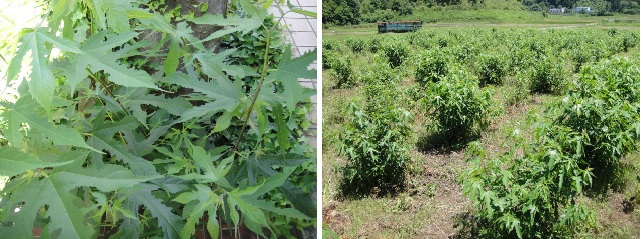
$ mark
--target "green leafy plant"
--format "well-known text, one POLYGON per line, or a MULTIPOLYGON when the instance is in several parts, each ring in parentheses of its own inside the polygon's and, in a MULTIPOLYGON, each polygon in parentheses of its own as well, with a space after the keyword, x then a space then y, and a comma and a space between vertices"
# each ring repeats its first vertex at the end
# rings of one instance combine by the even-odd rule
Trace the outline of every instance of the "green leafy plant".
POLYGON ((561 87, 563 82, 564 72, 562 67, 554 57, 550 56, 547 56, 536 59, 534 63, 534 67, 530 70, 528 76, 530 84, 529 85, 530 91, 533 93, 551 93, 562 90, 561 87))
POLYGON ((582 68, 579 78, 573 82, 572 87, 561 102, 548 108, 551 114, 556 116, 554 123, 565 126, 580 134, 586 135, 582 143, 583 153, 580 164, 584 166, 593 168, 595 177, 593 189, 604 194, 609 187, 618 188, 623 178, 625 168, 620 161, 622 157, 638 148, 640 111, 639 104, 640 97, 639 64, 626 58, 615 58, 582 68))
POLYGON ((336 86, 339 88, 350 88, 356 84, 356 76, 352 67, 351 63, 351 59, 348 57, 339 57, 341 58, 336 58, 333 62, 331 66, 333 70, 333 77, 337 82, 336 86))
POLYGON ((507 74, 507 70, 508 66, 502 56, 497 54, 484 54, 479 56, 476 62, 476 72, 478 76, 479 80, 482 85, 493 84, 498 84, 502 83, 502 78, 507 74))
POLYGON ((385 56, 381 54, 377 54, 373 56, 371 64, 370 64, 363 69, 360 75, 360 82, 367 84, 386 84, 399 83, 400 78, 398 73, 393 69, 392 69, 385 56))
POLYGON ((390 40, 383 43, 381 47, 384 54, 388 59, 392 67, 395 68, 399 67, 406 59, 410 55, 410 50, 409 45, 405 41, 399 40, 390 40))
POLYGON ((463 191, 474 204, 474 215, 477 220, 477 231, 475 237, 484 238, 537 238, 541 237, 570 238, 591 230, 596 225, 596 216, 594 212, 578 201, 584 187, 591 183, 591 172, 581 168, 576 159, 570 152, 562 152, 560 142, 566 145, 572 145, 579 142, 580 136, 562 128, 553 128, 549 125, 540 128, 557 134, 541 138, 542 143, 532 144, 526 143, 517 133, 512 136, 513 145, 510 150, 497 157, 490 158, 488 152, 477 142, 471 143, 467 149, 470 166, 457 178, 463 185, 463 191))
POLYGON ((377 53, 381 46, 381 39, 376 37, 374 37, 370 39, 371 40, 367 42, 367 49, 372 53, 377 53))
POLYGON ((340 56, 337 52, 333 51, 324 51, 322 54, 322 69, 332 69, 334 64, 340 57, 340 56))
MULTIPOLYGON (((223 36, 221 42, 221 46, 225 49, 235 49, 227 58, 231 65, 240 65, 254 67, 259 74, 263 69, 263 59, 266 47, 266 38, 269 34, 268 31, 269 31, 278 24, 272 15, 268 15, 264 21, 263 28, 258 28, 246 33, 242 32, 236 32, 223 36)), ((270 39, 270 46, 268 46, 268 58, 269 68, 272 69, 276 68, 279 61, 281 59, 286 47, 278 34, 270 34, 272 39, 270 39)), ((259 78, 257 75, 255 78, 259 78)))
POLYGON ((96 238, 100 227, 109 227, 115 238, 190 238, 198 229, 216 239, 219 235, 219 227, 223 222, 239 231, 242 225, 262 237, 291 235, 292 229, 314 224, 315 207, 310 195, 314 182, 313 151, 301 137, 309 122, 304 120, 309 98, 314 92, 299 85, 297 78, 315 79, 315 71, 306 69, 315 59, 316 50, 293 59, 287 47, 281 57, 269 54, 275 45, 271 41, 274 27, 266 25, 267 12, 246 0, 236 1, 244 14, 223 16, 190 10, 189 14, 174 14, 178 11, 157 3, 126 1, 71 1, 53 0, 48 3, 47 27, 24 30, 17 51, 8 68, 7 81, 15 80, 22 68, 32 72, 18 87, 19 96, 16 101, 0 101, 0 164, 19 166, 5 167, 0 173, 11 178, 2 192, 0 220, 7 226, 0 229, 0 238, 31 238, 34 222, 43 222, 43 234, 65 238, 96 238), (234 50, 207 48, 208 42, 234 33, 243 36, 259 29, 266 34, 261 58, 247 62, 235 57, 234 50), (199 38, 195 28, 224 26, 203 38, 199 38), (60 57, 51 56, 54 47, 62 53, 60 57), (147 40, 153 33, 161 37, 158 41, 147 40), (280 61, 269 71, 269 61, 280 61), (254 82, 243 82, 245 77, 256 77, 254 82), (22 66, 28 55, 30 64, 22 66))
POLYGON ((421 84, 425 85, 430 82, 437 82, 448 73, 449 64, 453 64, 448 60, 448 56, 440 51, 436 50, 431 50, 429 51, 425 51, 422 55, 421 53, 415 76, 415 80, 421 84))
POLYGON ((340 171, 343 176, 341 188, 344 196, 357 196, 371 193, 374 188, 378 188, 381 194, 396 192, 404 188, 406 165, 410 159, 405 140, 411 134, 410 122, 412 118, 410 113, 395 105, 394 98, 396 94, 391 85, 383 84, 366 85, 366 95, 368 102, 365 108, 360 107, 353 103, 348 106, 348 112, 352 117, 344 132, 338 137, 339 147, 339 152, 349 160, 346 165, 341 166, 340 171))
POLYGON ((324 39, 322 41, 322 49, 325 51, 341 51, 341 47, 340 43, 334 40, 330 40, 324 39))
POLYGON ((350 37, 345 40, 346 44, 352 52, 357 53, 359 53, 366 48, 366 44, 363 38, 350 37))
POLYGON ((430 121, 428 125, 429 130, 441 138, 448 142, 454 142, 469 136, 475 135, 488 126, 492 102, 490 91, 478 88, 478 82, 475 77, 463 70, 453 69, 445 78, 438 82, 430 85, 426 95, 426 107, 429 114, 430 121))

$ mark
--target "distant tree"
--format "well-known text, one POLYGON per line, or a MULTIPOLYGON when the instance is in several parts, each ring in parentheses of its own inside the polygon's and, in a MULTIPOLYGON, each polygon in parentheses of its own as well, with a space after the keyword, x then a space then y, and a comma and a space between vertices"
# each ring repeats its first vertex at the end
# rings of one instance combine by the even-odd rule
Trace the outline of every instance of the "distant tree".
POLYGON ((609 11, 610 7, 610 3, 604 0, 579 0, 576 2, 576 6, 586 7, 590 7, 593 12, 599 15, 604 15, 609 11))
POLYGON ((322 0, 323 9, 322 12, 322 23, 326 24, 341 25, 358 24, 360 20, 360 7, 357 0, 322 0))

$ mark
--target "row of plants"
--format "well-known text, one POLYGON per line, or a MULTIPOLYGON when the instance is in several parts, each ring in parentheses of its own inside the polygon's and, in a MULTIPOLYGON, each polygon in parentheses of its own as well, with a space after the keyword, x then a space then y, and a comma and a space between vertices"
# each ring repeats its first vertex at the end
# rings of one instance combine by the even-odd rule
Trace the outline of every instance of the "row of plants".
MULTIPOLYGON (((588 29, 580 31, 561 29, 556 30, 512 29, 456 29, 444 31, 433 30, 423 31, 401 35, 380 35, 367 38, 349 37, 343 42, 332 40, 323 40, 322 45, 324 50, 323 69, 332 69, 333 62, 355 57, 345 53, 350 52, 354 55, 367 55, 382 52, 389 57, 394 68, 400 66, 404 60, 410 69, 416 72, 415 80, 425 84, 429 81, 434 81, 439 76, 445 74, 449 65, 458 64, 477 76, 481 85, 494 84, 502 84, 505 78, 519 75, 530 79, 529 86, 531 91, 544 93, 555 92, 563 92, 565 86, 562 80, 565 76, 578 73, 581 65, 605 59, 619 52, 624 52, 638 44, 639 34, 635 31, 611 29, 606 30, 596 29, 588 29), (475 34, 475 38, 467 37, 475 34)), ((351 72, 344 65, 338 63, 339 72, 351 72)), ((344 73, 334 76, 340 81, 349 77, 344 73)))
POLYGON ((477 219, 477 233, 484 238, 504 238, 508 237, 527 238, 573 238, 585 236, 597 226, 596 213, 587 206, 583 196, 605 198, 609 189, 621 191, 625 181, 637 176, 626 173, 629 166, 621 161, 624 156, 638 150, 640 110, 639 61, 625 58, 613 58, 583 68, 562 100, 554 102, 548 106, 544 116, 538 116, 536 112, 532 112, 531 119, 535 137, 531 140, 524 139, 523 132, 514 131, 510 138, 509 150, 498 156, 493 156, 478 143, 472 143, 468 149, 470 166, 459 177, 464 192, 474 204, 474 214, 477 219))
POLYGON ((332 123, 341 125, 341 132, 331 131, 324 134, 337 139, 335 149, 346 161, 337 172, 342 179, 341 195, 351 197, 376 193, 380 196, 397 193, 404 189, 397 178, 404 172, 408 178, 410 142, 416 142, 417 132, 406 133, 396 110, 407 110, 414 117, 410 124, 421 122, 428 135, 426 142, 418 141, 417 148, 447 146, 451 149, 478 138, 504 108, 493 96, 499 96, 509 104, 531 103, 526 99, 541 98, 540 94, 554 94, 553 99, 562 99, 548 106, 545 114, 532 113, 530 122, 533 126, 529 132, 514 131, 504 152, 488 151, 477 140, 468 147, 469 167, 458 177, 464 192, 473 203, 474 225, 471 237, 500 238, 571 237, 589 235, 597 226, 597 216, 584 201, 606 197, 608 190, 622 190, 627 180, 632 183, 632 168, 620 161, 626 154, 637 151, 639 110, 638 101, 639 61, 612 57, 638 46, 630 40, 639 38, 638 31, 608 29, 556 30, 508 29, 451 29, 419 31, 415 33, 378 35, 366 38, 348 37, 345 41, 323 40, 323 70, 336 84, 333 91, 355 95, 332 123), (398 127, 387 134, 375 132, 390 126, 398 127), (397 157, 396 165, 387 162, 389 157, 397 157), (381 148, 382 142, 395 147, 381 148), (497 90, 507 91, 500 94, 492 94, 497 90), (577 57, 578 51, 588 57, 577 57))
POLYGON ((231 5, 183 5, 162 1, 100 1, 46 0, 46 27, 25 29, 7 71, 6 82, 20 81, 15 98, 9 96, 0 101, 0 154, 1 174, 10 178, 1 193, 0 238, 33 238, 33 228, 41 225, 43 238, 190 238, 198 234, 218 238, 224 232, 236 237, 248 237, 242 231, 247 230, 261 237, 301 237, 301 231, 316 224, 315 200, 311 196, 316 179, 315 152, 304 135, 311 123, 306 115, 311 108, 310 96, 316 93, 299 85, 297 78, 315 79, 315 71, 306 69, 316 58, 316 50, 291 59, 290 47, 280 44, 278 20, 268 16, 266 9, 248 0, 233 1, 231 5))

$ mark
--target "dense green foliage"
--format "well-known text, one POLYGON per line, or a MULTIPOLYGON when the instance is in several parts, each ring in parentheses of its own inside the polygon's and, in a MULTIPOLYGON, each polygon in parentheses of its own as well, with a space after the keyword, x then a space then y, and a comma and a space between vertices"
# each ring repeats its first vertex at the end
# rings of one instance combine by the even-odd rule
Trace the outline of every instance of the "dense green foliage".
POLYGON ((359 24, 359 1, 355 0, 322 0, 322 22, 328 24, 336 25, 340 25, 359 24))
POLYGON ((199 4, 200 14, 179 14, 178 8, 163 11, 169 7, 157 1, 99 1, 53 0, 47 2, 47 27, 23 30, 21 43, 9 65, 6 81, 21 81, 16 98, 4 97, 0 104, 0 174, 11 177, 2 193, 0 238, 33 238, 34 221, 44 226, 43 236, 63 238, 97 238, 100 230, 113 232, 110 238, 191 238, 198 230, 216 239, 219 235, 219 225, 224 222, 238 231, 243 226, 263 237, 290 236, 293 232, 315 224, 315 204, 310 196, 315 179, 314 151, 303 136, 310 123, 306 116, 314 91, 301 87, 297 78, 315 79, 315 71, 306 69, 315 59, 316 50, 292 60, 290 50, 275 43, 277 32, 265 10, 246 0, 237 1, 239 14, 218 15, 202 14, 209 6, 199 4), (204 38, 198 38, 195 28, 214 26, 226 26, 204 38), (226 36, 226 46, 234 49, 208 48, 203 44, 226 36), (160 37, 158 41, 151 40, 154 34, 160 37), (54 55, 54 48, 62 54, 54 55))
POLYGON ((361 107, 353 103, 350 104, 348 110, 351 120, 339 137, 339 151, 349 159, 348 163, 340 168, 343 179, 341 189, 344 195, 364 195, 372 192, 374 188, 379 189, 381 194, 395 192, 405 188, 406 165, 410 158, 405 140, 411 133, 410 123, 412 118, 409 112, 400 107, 395 101, 390 101, 398 95, 392 84, 381 83, 367 85, 365 94, 368 100, 367 104, 361 107))
POLYGON ((542 144, 531 144, 524 142, 520 135, 514 135, 511 140, 516 144, 507 152, 497 157, 489 158, 487 151, 477 142, 471 144, 468 149, 471 164, 458 179, 463 185, 463 191, 474 204, 475 215, 478 220, 477 237, 484 238, 571 238, 592 228, 596 222, 595 213, 577 201, 584 187, 591 183, 591 171, 580 168, 578 160, 560 149, 578 144, 579 136, 565 132, 563 128, 546 128, 552 126, 544 126, 540 130, 550 130, 557 133, 551 138, 541 138, 542 144), (558 145, 562 142, 567 145, 558 145))
POLYGON ((359 75, 360 83, 365 84, 398 84, 401 77, 400 76, 399 72, 392 68, 390 63, 388 61, 387 57, 380 53, 373 55, 371 64, 362 68, 359 75))
POLYGON ((471 144, 472 164, 460 178, 464 191, 474 203, 476 215, 480 220, 480 235, 494 239, 499 235, 513 235, 520 238, 551 237, 573 238, 595 226, 595 212, 589 210, 579 199, 579 195, 605 195, 608 188, 624 180, 624 165, 620 161, 623 156, 637 149, 639 135, 639 63, 627 59, 617 58, 593 65, 584 67, 581 74, 562 101, 549 106, 545 117, 532 116, 532 122, 535 128, 535 143, 526 143, 516 130, 510 140, 514 142, 509 151, 490 160, 479 144, 471 144))
POLYGON ((476 61, 476 72, 480 81, 481 85, 494 84, 502 84, 502 78, 506 75, 508 70, 508 66, 503 56, 496 54, 484 54, 480 55, 476 61))
POLYGON ((430 130, 443 138, 447 141, 457 141, 467 136, 478 133, 486 128, 489 122, 491 102, 491 95, 489 91, 478 88, 478 82, 476 78, 465 71, 456 68, 452 70, 440 81, 430 85, 427 94, 426 103, 427 111, 431 120, 428 126, 430 130))
POLYGON ((551 107, 552 114, 559 115, 553 123, 566 127, 582 136, 582 156, 579 163, 585 167, 591 167, 596 178, 592 186, 598 193, 605 193, 609 187, 619 188, 623 180, 623 165, 618 161, 625 155, 637 149, 639 136, 640 104, 639 88, 640 90, 639 66, 638 61, 620 58, 615 59, 584 67, 581 71, 579 79, 575 80, 572 87, 565 97, 561 104, 551 107))
POLYGON ((339 56, 335 60, 331 60, 331 63, 328 63, 330 67, 333 71, 332 76, 337 82, 337 88, 346 88, 354 86, 357 82, 357 77, 354 72, 353 66, 351 65, 351 61, 350 56, 344 57, 339 56))
POLYGON ((410 53, 410 49, 409 45, 406 41, 400 40, 394 40, 392 41, 388 41, 384 43, 381 47, 384 54, 393 68, 399 67, 406 60, 410 53))
POLYGON ((540 57, 533 60, 534 67, 530 69, 528 77, 529 81, 529 87, 531 92, 538 93, 551 93, 560 90, 565 75, 564 72, 564 68, 562 68, 559 60, 553 56, 548 56, 544 57, 540 57))
MULTIPOLYGON (((464 217, 473 226, 461 232, 473 238, 578 238, 595 236, 607 227, 594 209, 603 205, 595 198, 604 199, 613 194, 607 190, 635 191, 624 187, 638 187, 637 168, 623 161, 638 151, 640 111, 639 104, 639 60, 619 56, 636 54, 637 45, 631 45, 640 38, 638 30, 607 29, 500 29, 461 28, 457 29, 428 29, 406 34, 384 34, 363 38, 364 42, 378 41, 380 45, 376 53, 364 52, 352 55, 359 84, 344 92, 359 93, 337 105, 355 104, 342 121, 334 121, 332 131, 339 141, 344 140, 336 149, 341 152, 340 176, 347 187, 339 189, 344 193, 357 191, 359 196, 385 187, 364 182, 365 188, 355 189, 362 185, 348 183, 363 175, 373 175, 375 166, 364 156, 380 141, 371 136, 376 130, 367 127, 374 117, 380 125, 395 125, 400 122, 386 113, 368 114, 382 107, 374 103, 380 99, 372 96, 374 86, 388 84, 397 96, 380 93, 388 102, 411 111, 414 115, 413 132, 404 140, 415 142, 417 151, 427 150, 424 160, 438 158, 452 160, 460 157, 439 155, 445 150, 447 154, 459 154, 459 146, 479 136, 481 141, 471 143, 467 154, 468 166, 461 169, 429 168, 421 161, 418 171, 425 173, 460 171, 459 181, 472 206, 464 217), (409 53, 397 66, 391 64, 387 49, 406 44, 409 53), (497 138, 505 132, 512 134, 504 143, 497 138), (423 139, 422 135, 442 137, 423 139)), ((414 174, 415 164, 413 159, 406 172, 411 186, 420 176, 414 174)), ((628 197, 623 203, 639 203, 636 196, 628 197)), ((348 49, 348 43, 340 41, 341 49, 348 49)), ((387 188, 396 188, 397 183, 389 183, 387 188)), ((332 49, 333 54, 341 54, 342 50, 332 49)), ((386 151, 393 155, 406 153, 386 151)), ((423 196, 413 195, 414 200, 423 196)), ((609 201, 620 200, 620 196, 609 201)))
POLYGON ((349 48, 352 52, 357 53, 361 52, 361 51, 365 48, 366 44, 362 38, 358 38, 350 37, 346 39, 346 43, 349 48))
POLYGON ((447 74, 449 65, 450 64, 449 60, 443 52, 437 49, 434 49, 429 51, 425 51, 420 57, 415 76, 416 81, 424 85, 430 82, 436 82, 438 81, 447 74))
MULTIPOLYGON (((256 67, 257 72, 261 73, 263 66, 263 61, 266 45, 266 38, 269 36, 268 31, 274 27, 276 23, 273 15, 268 15, 262 24, 266 27, 255 29, 249 32, 237 32, 224 36, 221 43, 221 47, 234 50, 228 57, 228 63, 235 65, 241 65, 253 67, 256 67)), ((276 68, 279 61, 282 57, 284 51, 287 46, 283 44, 279 34, 271 34, 268 59, 270 69, 276 68)))
MULTIPOLYGON (((490 20, 495 21, 504 19, 507 11, 511 11, 515 14, 530 14, 542 16, 551 8, 566 8, 567 15, 574 15, 571 10, 576 7, 590 7, 593 11, 590 15, 610 15, 614 13, 635 14, 640 14, 640 2, 635 0, 528 0, 522 1, 500 0, 394 0, 390 1, 376 0, 323 0, 323 25, 347 25, 352 24, 414 19, 428 22, 458 20, 463 21, 490 20)), ((518 15, 517 19, 522 18, 518 15)))

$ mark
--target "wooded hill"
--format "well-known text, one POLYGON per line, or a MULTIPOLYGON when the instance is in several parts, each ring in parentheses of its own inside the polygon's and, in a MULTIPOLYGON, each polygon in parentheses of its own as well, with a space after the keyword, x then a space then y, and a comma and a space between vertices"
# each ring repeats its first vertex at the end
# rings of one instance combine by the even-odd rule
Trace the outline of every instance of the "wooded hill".
POLYGON ((500 10, 545 12, 551 8, 564 8, 571 9, 578 6, 589 7, 593 10, 593 15, 610 15, 615 13, 634 14, 639 14, 639 9, 640 1, 630 0, 521 0, 517 1, 509 0, 322 0, 323 7, 322 20, 324 25, 344 25, 385 21, 408 19, 412 16, 421 15, 426 12, 448 10, 500 10))

